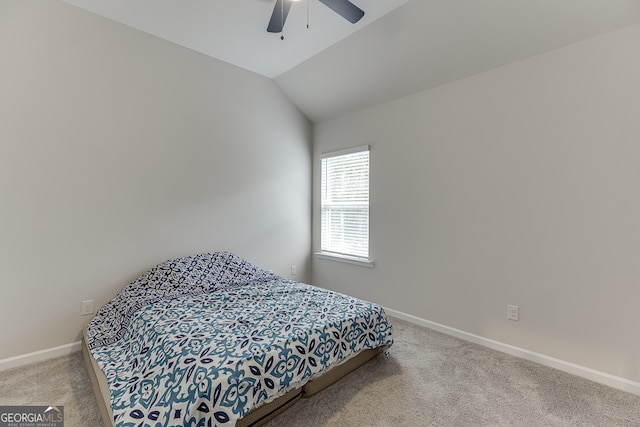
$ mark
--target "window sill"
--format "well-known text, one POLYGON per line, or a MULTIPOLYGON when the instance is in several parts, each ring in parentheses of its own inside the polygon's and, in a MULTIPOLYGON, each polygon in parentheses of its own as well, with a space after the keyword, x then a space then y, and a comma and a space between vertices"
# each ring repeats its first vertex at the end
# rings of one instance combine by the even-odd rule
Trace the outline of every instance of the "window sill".
POLYGON ((342 262, 365 267, 372 268, 374 265, 373 261, 369 259, 350 256, 332 253, 324 252, 316 252, 315 254, 318 258, 335 261, 342 262))

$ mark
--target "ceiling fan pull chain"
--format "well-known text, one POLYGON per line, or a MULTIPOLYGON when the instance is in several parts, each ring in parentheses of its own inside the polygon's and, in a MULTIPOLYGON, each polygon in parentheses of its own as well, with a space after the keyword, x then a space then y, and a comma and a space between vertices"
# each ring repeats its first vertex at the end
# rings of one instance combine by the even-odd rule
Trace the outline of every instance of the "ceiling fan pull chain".
POLYGON ((309 0, 307 0, 307 25, 307 29, 309 29, 309 0))
POLYGON ((281 3, 281 17, 282 27, 280 40, 284 40, 284 0, 282 0, 281 3))

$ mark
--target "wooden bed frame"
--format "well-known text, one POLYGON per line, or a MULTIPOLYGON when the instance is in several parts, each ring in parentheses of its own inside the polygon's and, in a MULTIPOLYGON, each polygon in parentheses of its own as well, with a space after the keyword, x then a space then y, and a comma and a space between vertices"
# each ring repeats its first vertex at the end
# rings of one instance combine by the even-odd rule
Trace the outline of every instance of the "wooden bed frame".
MULTIPOLYGON (((253 409, 236 423, 236 427, 257 427, 262 425, 295 404, 298 399, 311 396, 324 389, 359 367, 383 351, 385 346, 376 348, 365 350, 343 363, 332 368, 320 376, 309 381, 301 387, 290 391, 271 402, 259 406, 253 409)), ((105 427, 114 427, 110 404, 110 394, 105 390, 106 378, 91 355, 86 345, 86 341, 83 337, 82 352, 84 361, 91 380, 92 386, 103 420, 105 427)))

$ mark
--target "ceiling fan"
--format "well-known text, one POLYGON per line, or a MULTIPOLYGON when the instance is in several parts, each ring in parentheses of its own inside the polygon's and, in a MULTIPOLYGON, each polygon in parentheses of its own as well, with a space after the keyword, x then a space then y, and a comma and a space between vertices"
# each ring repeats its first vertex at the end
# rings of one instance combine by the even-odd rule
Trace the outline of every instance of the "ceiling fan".
MULTIPOLYGON (((364 15, 364 11, 359 8, 348 0, 318 0, 351 23, 357 23, 364 15)), ((267 28, 267 32, 278 33, 282 32, 286 18, 293 2, 298 0, 277 0, 270 20, 267 28)))

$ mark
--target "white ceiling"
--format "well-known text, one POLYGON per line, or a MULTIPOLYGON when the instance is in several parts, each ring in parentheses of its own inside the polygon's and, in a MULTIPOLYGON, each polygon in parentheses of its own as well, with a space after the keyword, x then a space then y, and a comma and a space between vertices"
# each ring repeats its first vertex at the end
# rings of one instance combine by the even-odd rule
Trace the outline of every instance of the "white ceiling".
POLYGON ((129 26, 268 77, 273 78, 288 70, 403 4, 409 0, 353 0, 354 4, 359 5, 365 12, 365 16, 356 24, 350 23, 317 0, 302 0, 294 2, 285 23, 284 32, 285 40, 280 39, 281 34, 267 33, 266 29, 277 0, 63 0, 69 3, 129 26), (310 28, 306 29, 308 5, 310 28))
POLYGON ((276 0, 63 0, 69 3, 119 22, 273 79, 312 122, 318 122, 352 110, 361 109, 423 90, 640 22, 640 0, 351 0, 365 12, 365 17, 356 24, 351 24, 316 0, 308 0, 310 25, 307 30, 307 0, 294 4, 286 22, 283 42, 278 34, 267 33, 266 28, 276 0))

